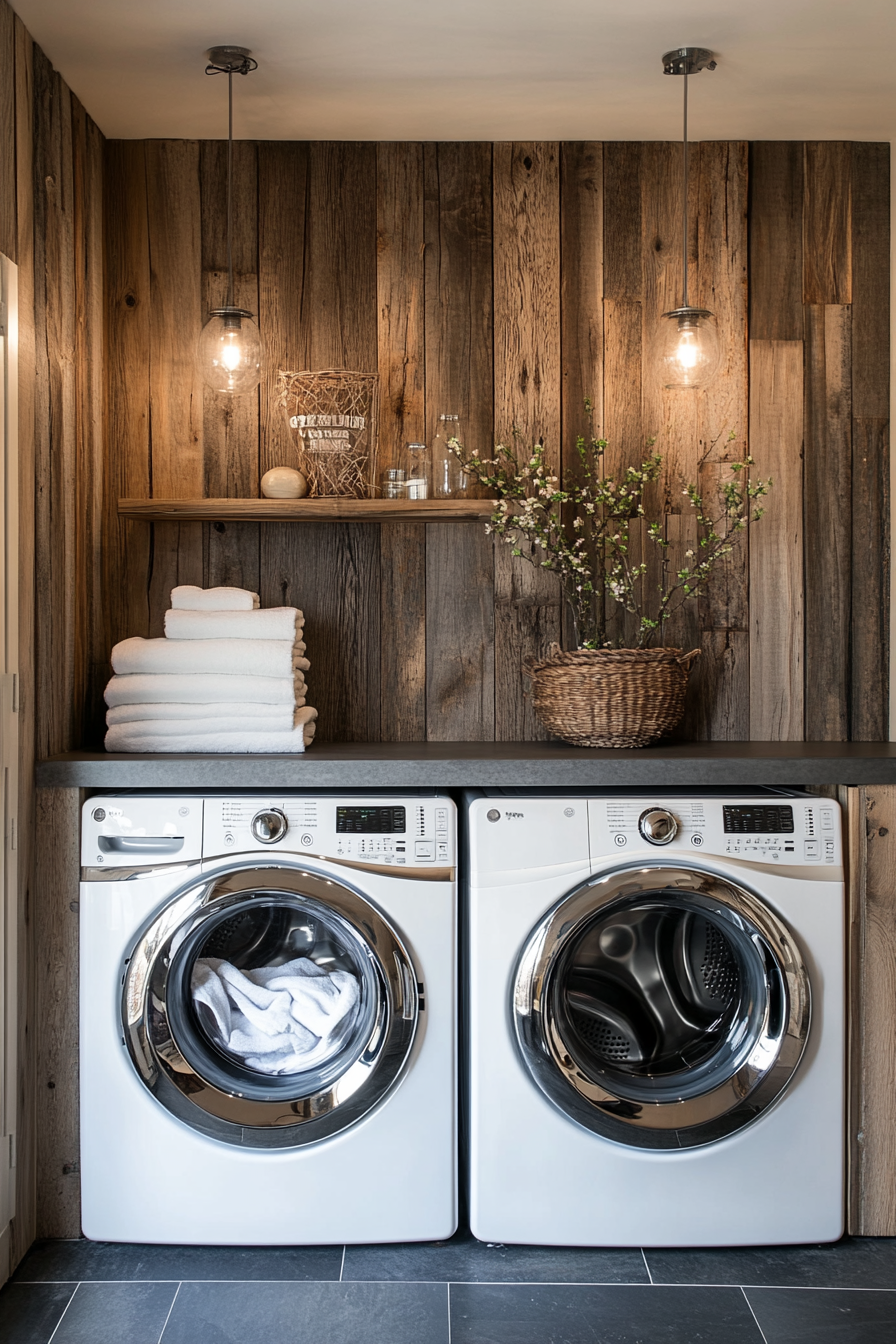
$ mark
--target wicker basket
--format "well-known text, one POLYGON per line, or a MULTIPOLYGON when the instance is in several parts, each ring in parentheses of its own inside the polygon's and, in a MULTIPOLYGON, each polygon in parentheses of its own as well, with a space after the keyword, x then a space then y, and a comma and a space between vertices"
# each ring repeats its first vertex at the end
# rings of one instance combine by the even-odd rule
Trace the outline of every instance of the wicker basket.
POLYGON ((543 723, 557 737, 583 747, 623 748, 647 746, 675 727, 682 717, 689 669, 700 650, 684 653, 679 649, 631 650, 580 650, 563 652, 553 643, 547 659, 530 661, 527 668, 533 684, 533 708, 543 723))

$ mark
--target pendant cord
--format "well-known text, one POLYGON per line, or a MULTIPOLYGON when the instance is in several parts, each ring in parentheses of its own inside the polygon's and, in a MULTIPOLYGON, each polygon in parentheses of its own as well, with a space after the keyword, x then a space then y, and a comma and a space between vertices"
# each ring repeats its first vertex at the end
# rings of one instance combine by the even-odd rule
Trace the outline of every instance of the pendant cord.
POLYGON ((688 193, 688 72, 686 64, 683 74, 683 307, 688 308, 688 193))
POLYGON ((233 143, 233 112, 232 85, 233 71, 228 68, 228 110, 229 114, 228 127, 227 178, 227 244, 228 288, 227 307, 232 308, 234 303, 233 259, 232 244, 232 165, 233 143))

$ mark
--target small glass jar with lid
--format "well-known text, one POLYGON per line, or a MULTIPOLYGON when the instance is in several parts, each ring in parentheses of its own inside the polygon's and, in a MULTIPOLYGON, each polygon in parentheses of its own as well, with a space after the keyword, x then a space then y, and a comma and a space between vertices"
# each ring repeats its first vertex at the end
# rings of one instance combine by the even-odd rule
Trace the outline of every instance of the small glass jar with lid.
POLYGON ((406 474, 404 468, 388 468, 382 472, 381 481, 381 493, 383 499, 402 499, 406 497, 406 474))
POLYGON ((432 492, 431 469, 431 459, 427 444, 414 442, 405 444, 402 462, 406 478, 406 499, 411 500, 421 500, 429 498, 432 492))
POLYGON ((460 417, 453 413, 444 413, 439 416, 432 446, 432 493, 434 498, 464 498, 469 494, 470 480, 456 455, 449 446, 451 440, 457 440, 462 446, 463 440, 460 417))

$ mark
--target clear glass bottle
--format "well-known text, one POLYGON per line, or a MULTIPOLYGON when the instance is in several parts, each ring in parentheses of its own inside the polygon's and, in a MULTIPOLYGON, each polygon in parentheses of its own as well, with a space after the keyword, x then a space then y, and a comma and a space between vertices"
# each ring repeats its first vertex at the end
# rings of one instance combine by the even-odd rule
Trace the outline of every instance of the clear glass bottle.
POLYGON ((469 492, 470 478, 464 471, 459 460, 449 447, 449 440, 456 438, 463 446, 463 437, 459 415, 446 413, 438 416, 437 429, 432 446, 432 495, 436 498, 465 498, 469 492))
POLYGON ((430 454, 426 443, 406 443, 404 449, 402 463, 406 477, 406 499, 411 500, 420 500, 429 498, 432 493, 432 479, 430 454))

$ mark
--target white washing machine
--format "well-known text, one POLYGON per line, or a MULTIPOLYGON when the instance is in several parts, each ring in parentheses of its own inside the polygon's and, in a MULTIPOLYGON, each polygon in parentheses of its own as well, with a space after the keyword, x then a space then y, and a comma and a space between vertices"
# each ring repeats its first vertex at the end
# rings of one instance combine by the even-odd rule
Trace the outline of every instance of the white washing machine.
POLYGON ((663 796, 567 797, 482 796, 467 799, 469 836, 468 947, 470 1210, 472 1231, 484 1241, 569 1245, 711 1246, 831 1241, 841 1237, 844 1213, 844 993, 845 905, 839 807, 826 799, 803 796, 663 796))
POLYGON ((279 793, 266 795, 92 797, 83 809, 81 909, 81 1172, 84 1233, 104 1241, 267 1245, 445 1239, 457 1228, 456 1106, 456 811, 451 799, 439 796, 339 796, 279 793))

